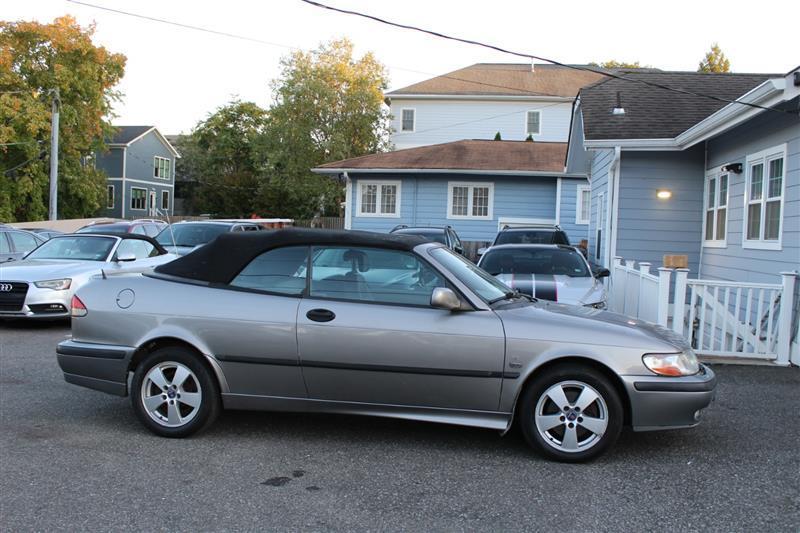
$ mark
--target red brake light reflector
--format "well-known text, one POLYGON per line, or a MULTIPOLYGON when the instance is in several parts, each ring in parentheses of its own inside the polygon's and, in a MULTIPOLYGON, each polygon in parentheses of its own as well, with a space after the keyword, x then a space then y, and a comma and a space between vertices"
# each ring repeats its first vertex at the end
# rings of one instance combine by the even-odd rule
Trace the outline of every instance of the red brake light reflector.
POLYGON ((82 317, 87 315, 88 311, 84 304, 77 296, 73 295, 71 302, 71 317, 82 317))

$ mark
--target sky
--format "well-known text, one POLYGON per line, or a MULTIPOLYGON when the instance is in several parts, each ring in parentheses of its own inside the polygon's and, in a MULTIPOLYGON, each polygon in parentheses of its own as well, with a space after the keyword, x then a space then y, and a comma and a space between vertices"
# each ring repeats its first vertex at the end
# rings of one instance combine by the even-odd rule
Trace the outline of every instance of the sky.
MULTIPOLYGON (((219 36, 109 12, 63 0, 1 0, 0 19, 49 21, 69 13, 83 25, 96 24, 95 43, 128 56, 125 76, 119 87, 125 98, 115 106, 115 125, 155 125, 165 134, 187 133, 217 108, 236 97, 267 107, 271 104, 270 82, 279 74, 279 61, 294 48, 309 50, 330 39, 346 37, 355 43, 357 55, 371 50, 389 70, 391 90, 478 62, 521 62, 518 58, 461 43, 455 43, 312 7, 297 0, 139 0, 133 1, 85 0, 92 4, 263 40, 274 44, 263 44, 219 36)), ((718 43, 731 62, 732 71, 785 73, 800 63, 800 47, 797 40, 797 21, 800 17, 800 3, 793 1, 770 2, 765 18, 753 18, 742 10, 750 5, 733 1, 602 1, 542 2, 503 0, 483 1, 463 0, 319 0, 329 4, 565 62, 578 64, 612 59, 637 62, 668 70, 693 70, 714 41, 718 43)))

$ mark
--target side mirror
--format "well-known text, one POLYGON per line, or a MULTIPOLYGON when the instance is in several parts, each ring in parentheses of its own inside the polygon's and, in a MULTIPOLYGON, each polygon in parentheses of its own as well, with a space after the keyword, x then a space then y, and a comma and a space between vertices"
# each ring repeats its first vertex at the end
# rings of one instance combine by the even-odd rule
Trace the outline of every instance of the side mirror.
POLYGON ((433 290, 431 297, 430 305, 435 308, 453 311, 460 309, 461 303, 457 295, 450 289, 442 287, 438 287, 433 290))
POLYGON ((136 260, 136 256, 132 253, 125 253, 118 255, 116 259, 116 262, 131 262, 136 260))
POLYGON ((476 252, 478 257, 482 256, 486 251, 488 249, 485 247, 481 247, 476 252))
POLYGON ((462 246, 455 246, 453 249, 455 252, 461 255, 464 255, 464 250, 462 246))
POLYGON ((594 272, 594 276, 599 279, 599 278, 603 278, 611 276, 610 275, 610 270, 606 268, 602 268, 594 272))

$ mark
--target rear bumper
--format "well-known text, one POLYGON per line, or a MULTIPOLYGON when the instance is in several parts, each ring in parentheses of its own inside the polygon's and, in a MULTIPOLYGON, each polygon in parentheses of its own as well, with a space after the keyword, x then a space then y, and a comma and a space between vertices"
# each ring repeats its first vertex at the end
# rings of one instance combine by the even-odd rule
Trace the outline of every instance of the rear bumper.
POLYGON ((630 399, 631 411, 631 425, 635 431, 645 431, 694 427, 699 423, 701 410, 707 407, 714 399, 716 383, 716 377, 709 367, 701 364, 701 370, 697 375, 675 378, 655 376, 621 376, 630 399))
POLYGON ((134 347, 77 342, 70 339, 59 343, 56 349, 58 363, 64 374, 65 380, 70 383, 121 396, 127 396, 127 377, 129 365, 135 351, 134 347))

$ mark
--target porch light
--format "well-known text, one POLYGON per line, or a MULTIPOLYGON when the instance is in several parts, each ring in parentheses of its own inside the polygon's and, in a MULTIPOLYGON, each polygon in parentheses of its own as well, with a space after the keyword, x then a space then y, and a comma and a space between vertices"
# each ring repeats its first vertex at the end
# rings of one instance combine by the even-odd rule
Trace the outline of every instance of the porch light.
POLYGON ((657 198, 660 199, 664 200, 669 199, 672 197, 672 191, 667 189, 657 189, 656 194, 657 198))

